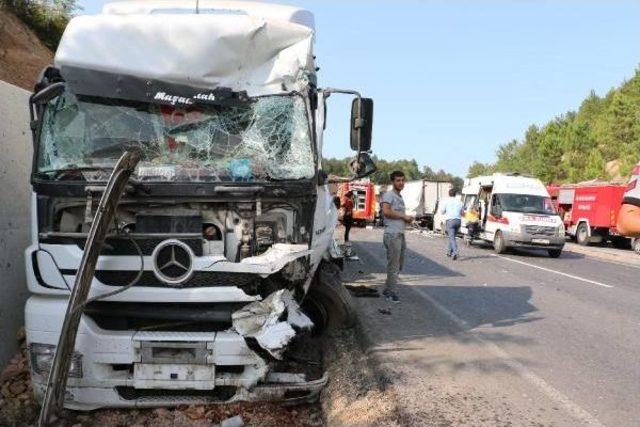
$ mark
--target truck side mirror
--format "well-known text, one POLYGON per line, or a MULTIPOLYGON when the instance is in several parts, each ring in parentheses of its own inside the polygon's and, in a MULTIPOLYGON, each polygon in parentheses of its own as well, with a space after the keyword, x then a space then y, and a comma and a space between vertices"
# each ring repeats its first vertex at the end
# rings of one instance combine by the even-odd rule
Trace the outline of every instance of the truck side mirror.
POLYGON ((350 144, 352 150, 360 152, 368 152, 371 148, 373 113, 373 100, 370 98, 358 98, 353 99, 351 113, 351 121, 350 144))

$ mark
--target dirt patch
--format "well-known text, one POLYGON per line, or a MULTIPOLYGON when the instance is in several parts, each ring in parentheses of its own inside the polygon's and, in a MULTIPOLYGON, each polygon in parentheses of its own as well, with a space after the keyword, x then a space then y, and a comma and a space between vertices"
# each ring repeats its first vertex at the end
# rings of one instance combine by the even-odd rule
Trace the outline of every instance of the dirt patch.
POLYGON ((0 79, 28 90, 32 90, 38 76, 42 69, 53 62, 53 54, 37 37, 32 31, 11 12, 0 6, 0 79))
POLYGON ((328 426, 389 426, 408 425, 402 419, 396 403, 398 399, 388 386, 388 381, 364 350, 364 343, 356 337, 360 336, 357 329, 341 331, 327 338, 325 345, 325 355, 330 380, 322 395, 322 406, 328 426))

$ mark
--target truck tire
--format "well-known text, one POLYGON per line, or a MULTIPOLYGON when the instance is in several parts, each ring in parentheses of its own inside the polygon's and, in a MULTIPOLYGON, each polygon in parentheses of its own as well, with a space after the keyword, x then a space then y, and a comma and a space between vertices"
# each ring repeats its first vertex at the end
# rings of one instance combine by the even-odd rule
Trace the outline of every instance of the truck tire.
POLYGON ((549 248, 548 253, 551 258, 558 258, 561 256, 562 250, 563 249, 550 249, 549 248))
POLYGON ((494 236, 494 240, 493 244, 495 253, 500 254, 502 254, 506 252, 507 248, 506 242, 501 232, 497 231, 494 236))
POLYGON ((350 328, 354 326, 356 318, 356 313, 351 295, 342 283, 341 274, 340 269, 335 264, 323 262, 319 267, 316 279, 312 283, 310 288, 305 297, 302 305, 303 309, 310 317, 313 321, 315 326, 314 331, 315 334, 320 334, 328 330, 334 330, 344 328, 350 328))
POLYGON ((587 223, 583 222, 578 225, 576 232, 576 242, 580 245, 585 246, 589 245, 590 241, 589 230, 587 223))
POLYGON ((640 237, 634 239, 632 244, 632 248, 636 254, 640 255, 640 237))

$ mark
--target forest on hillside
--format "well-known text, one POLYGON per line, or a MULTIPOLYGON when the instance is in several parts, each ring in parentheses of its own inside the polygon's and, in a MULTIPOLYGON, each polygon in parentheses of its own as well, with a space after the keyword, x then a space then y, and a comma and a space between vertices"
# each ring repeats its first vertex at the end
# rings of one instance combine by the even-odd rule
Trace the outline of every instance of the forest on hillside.
POLYGON ((534 125, 529 127, 522 140, 513 140, 503 145, 498 149, 496 162, 491 164, 476 162, 470 166, 467 176, 471 177, 493 172, 517 172, 535 176, 547 183, 579 182, 596 179, 618 182, 624 182, 630 171, 640 158, 640 68, 633 77, 600 98, 593 90, 582 103, 577 111, 571 111, 557 117, 541 127, 534 125))

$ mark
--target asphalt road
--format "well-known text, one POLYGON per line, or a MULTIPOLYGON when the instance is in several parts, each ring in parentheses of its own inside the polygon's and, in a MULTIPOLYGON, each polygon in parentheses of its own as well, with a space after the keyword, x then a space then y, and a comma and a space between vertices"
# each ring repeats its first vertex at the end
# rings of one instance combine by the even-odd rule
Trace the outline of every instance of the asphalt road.
MULTIPOLYGON (((497 257, 490 248, 462 248, 461 258, 456 262, 444 256, 446 239, 407 233, 408 254, 399 289, 401 304, 391 304, 380 298, 358 298, 357 303, 369 348, 387 373, 410 424, 435 425, 583 425, 640 426, 640 267, 611 262, 566 251, 558 260, 547 257, 545 252, 521 251, 497 257), (381 309, 389 309, 392 314, 382 314, 381 309)), ((353 246, 361 261, 349 262, 345 273, 347 281, 379 288, 384 281, 385 259, 380 230, 355 229, 352 233, 353 246)))

